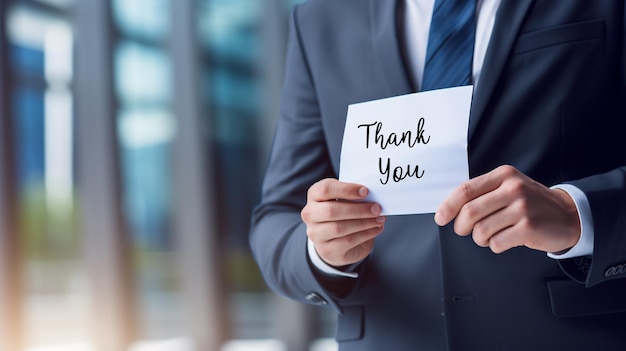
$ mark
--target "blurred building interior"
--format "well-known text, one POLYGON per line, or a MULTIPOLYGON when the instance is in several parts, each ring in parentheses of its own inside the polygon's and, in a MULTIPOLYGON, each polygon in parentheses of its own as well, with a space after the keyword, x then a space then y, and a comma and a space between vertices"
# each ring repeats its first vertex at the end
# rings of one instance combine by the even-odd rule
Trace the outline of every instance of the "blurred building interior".
POLYGON ((290 7, 303 0, 1 0, 0 5, 0 351, 256 351, 334 351, 334 318, 330 312, 292 303, 268 291, 248 250, 249 215, 256 202, 273 130, 277 118, 290 7))

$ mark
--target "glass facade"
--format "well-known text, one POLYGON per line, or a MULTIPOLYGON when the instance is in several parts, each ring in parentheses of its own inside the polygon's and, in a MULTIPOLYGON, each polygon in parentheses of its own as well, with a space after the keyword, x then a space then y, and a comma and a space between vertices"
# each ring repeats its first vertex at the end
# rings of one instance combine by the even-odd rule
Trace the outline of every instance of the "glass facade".
MULTIPOLYGON (((80 48, 80 29, 73 18, 74 0, 16 0, 7 5, 7 30, 10 64, 12 75, 11 95, 14 168, 18 186, 19 241, 23 291, 23 343, 25 350, 43 350, 59 344, 59 350, 96 350, 87 321, 90 317, 90 257, 86 253, 80 224, 90 220, 83 216, 77 168, 77 150, 91 146, 78 144, 77 131, 82 118, 75 106, 94 92, 75 89, 75 51, 80 48)), ((229 324, 224 350, 238 350, 232 340, 265 340, 266 350, 286 350, 276 329, 280 314, 275 296, 266 288, 248 249, 249 216, 258 199, 271 130, 276 119, 289 8, 299 0, 195 0, 195 53, 198 61, 201 137, 209 154, 207 167, 212 183, 206 196, 214 209, 216 236, 225 280, 214 281, 227 291, 225 323, 229 324)), ((174 39, 172 8, 179 2, 170 0, 110 0, 111 21, 105 29, 111 38, 110 49, 114 134, 119 172, 119 207, 129 245, 133 296, 121 297, 136 302, 137 332, 128 350, 150 350, 150 342, 160 342, 164 350, 193 350, 194 336, 188 329, 188 312, 193 313, 194 301, 187 300, 181 273, 176 214, 185 208, 176 202, 175 139, 186 137, 178 133, 179 121, 175 107, 174 76, 179 73, 171 44, 174 39)), ((301 328, 316 327, 315 339, 332 337, 333 322, 322 311, 311 314, 312 321, 301 328)), ((311 350, 334 350, 336 344, 316 341, 311 350)))
POLYGON ((12 113, 14 132, 19 224, 21 231, 23 298, 23 313, 25 345, 53 344, 67 340, 85 340, 84 318, 86 311, 86 300, 85 272, 81 263, 80 236, 76 227, 77 215, 73 161, 73 126, 72 59, 73 33, 70 22, 57 8, 53 9, 43 6, 30 6, 18 2, 8 11, 7 28, 10 44, 9 61, 13 73, 12 100, 12 113))
POLYGON ((168 17, 170 2, 162 0, 112 1, 114 29, 118 34, 113 45, 115 94, 118 105, 117 125, 120 148, 124 211, 131 240, 139 314, 141 338, 147 339, 180 337, 184 335, 181 311, 181 298, 176 269, 172 227, 171 149, 176 127, 176 119, 172 112, 172 86, 171 59, 166 46, 170 22, 168 17))
POLYGON ((211 168, 216 177, 218 193, 218 231, 222 245, 227 251, 230 283, 240 289, 257 291, 263 287, 247 254, 249 222, 241 219, 249 215, 258 197, 260 182, 260 174, 263 163, 260 159, 259 141, 259 124, 262 116, 261 93, 263 86, 260 73, 261 41, 260 21, 262 5, 258 0, 200 0, 200 10, 198 16, 200 45, 203 65, 202 93, 204 97, 207 132, 205 136, 214 153, 211 168))

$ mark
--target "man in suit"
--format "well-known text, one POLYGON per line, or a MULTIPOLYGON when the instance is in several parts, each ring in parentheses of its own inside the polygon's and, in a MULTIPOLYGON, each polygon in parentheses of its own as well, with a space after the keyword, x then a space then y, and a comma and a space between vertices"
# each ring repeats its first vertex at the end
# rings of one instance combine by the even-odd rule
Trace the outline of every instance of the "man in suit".
POLYGON ((255 210, 250 238, 253 253, 268 284, 277 292, 298 301, 329 307, 338 312, 337 340, 340 350, 623 350, 626 346, 626 219, 626 109, 626 6, 623 1, 477 0, 472 75, 474 89, 468 135, 470 179, 453 192, 435 214, 381 217, 379 204, 356 201, 365 198, 367 187, 337 181, 342 136, 348 105, 422 90, 426 44, 435 0, 310 0, 293 11, 281 113, 259 205, 255 210))

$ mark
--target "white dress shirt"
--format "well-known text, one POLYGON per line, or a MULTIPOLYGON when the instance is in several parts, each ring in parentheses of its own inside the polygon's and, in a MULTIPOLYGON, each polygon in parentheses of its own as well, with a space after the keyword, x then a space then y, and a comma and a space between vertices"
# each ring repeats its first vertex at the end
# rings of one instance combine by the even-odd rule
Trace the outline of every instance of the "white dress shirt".
MULTIPOLYGON (((423 76, 429 31, 435 0, 405 0, 405 14, 404 29, 406 42, 402 43, 406 49, 409 65, 408 69, 419 89, 423 76)), ((477 0, 476 9, 477 20, 472 72, 472 80, 475 87, 479 84, 481 70, 493 28, 497 11, 502 0, 477 0)), ((593 253, 593 221, 588 201, 585 194, 575 186, 564 184, 553 187, 566 191, 571 196, 575 203, 579 214, 581 226, 581 236, 578 243, 564 254, 559 255, 548 253, 549 258, 561 259, 589 255, 593 253)), ((355 278, 358 277, 358 273, 341 271, 325 263, 319 256, 315 250, 313 242, 308 239, 308 254, 313 264, 324 273, 355 278)))

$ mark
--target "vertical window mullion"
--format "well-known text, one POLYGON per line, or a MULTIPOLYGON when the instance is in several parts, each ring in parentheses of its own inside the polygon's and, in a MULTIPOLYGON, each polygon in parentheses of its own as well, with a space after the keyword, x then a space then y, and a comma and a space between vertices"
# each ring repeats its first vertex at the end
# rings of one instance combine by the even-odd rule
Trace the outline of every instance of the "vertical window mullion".
POLYGON ((174 161, 175 223, 175 240, 178 245, 183 288, 186 298, 186 302, 189 330, 198 350, 218 350, 228 336, 230 327, 227 308, 227 295, 224 290, 225 277, 221 262, 216 220, 217 199, 212 172, 208 172, 212 152, 202 138, 207 126, 201 124, 200 74, 199 51, 195 25, 196 21, 195 1, 173 2, 171 10, 172 30, 170 38, 170 51, 173 61, 174 75, 174 110, 177 121, 177 132, 174 144, 175 155, 174 161))
POLYGON ((0 6, 0 57, 0 350, 19 350, 22 346, 23 325, 22 318, 23 302, 21 296, 22 284, 20 258, 20 250, 17 220, 17 189, 13 132, 13 115, 11 105, 11 92, 13 88, 9 64, 9 47, 6 23, 9 1, 1 1, 0 6))
POLYGON ((123 217, 118 143, 116 121, 116 101, 114 92, 112 40, 113 32, 110 1, 82 0, 76 2, 76 30, 78 34, 76 46, 76 81, 77 159, 77 179, 82 212, 81 230, 84 241, 85 257, 88 267, 91 296, 91 317, 93 321, 94 338, 97 350, 108 351, 124 351, 136 339, 138 330, 134 293, 129 238, 123 217))

